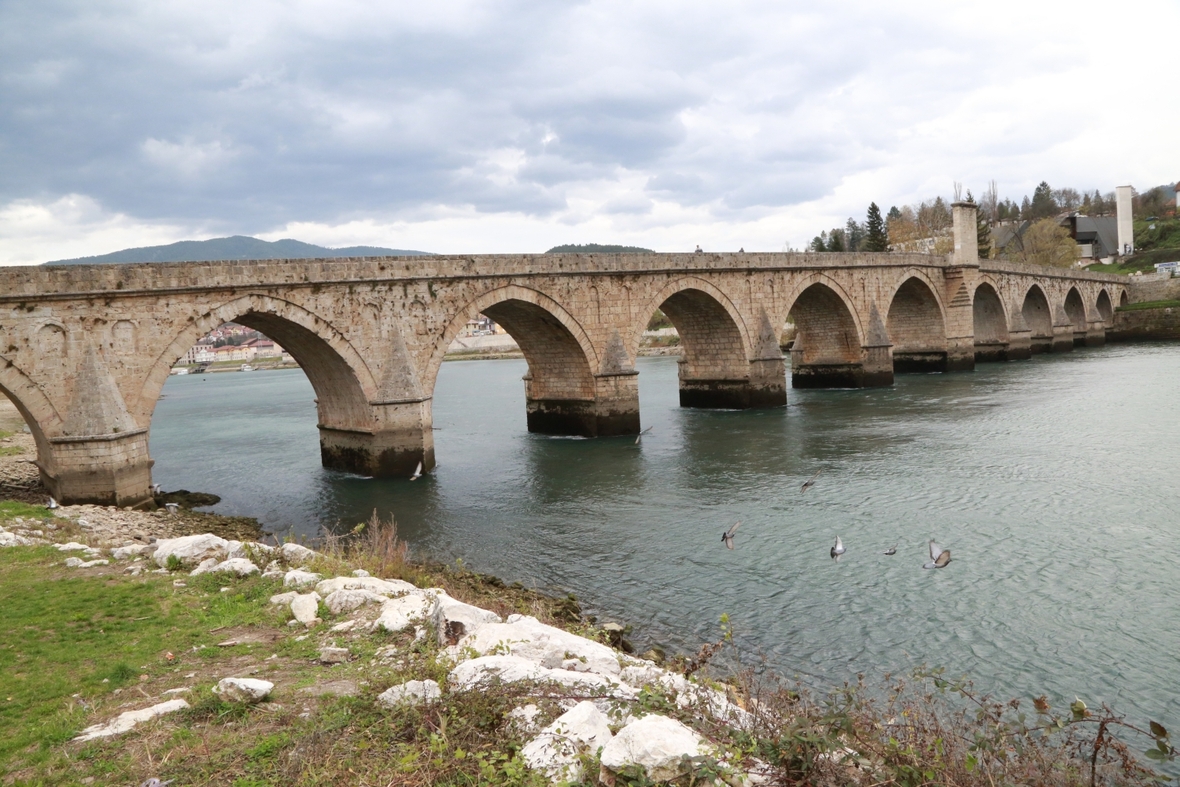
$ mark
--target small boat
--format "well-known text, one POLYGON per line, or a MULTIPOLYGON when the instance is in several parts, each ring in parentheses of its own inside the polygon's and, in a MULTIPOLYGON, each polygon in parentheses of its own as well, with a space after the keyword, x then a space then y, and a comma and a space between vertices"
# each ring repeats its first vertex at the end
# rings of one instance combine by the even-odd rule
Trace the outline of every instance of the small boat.
POLYGON ((246 372, 255 370, 253 366, 249 364, 241 364, 240 371, 246 372))

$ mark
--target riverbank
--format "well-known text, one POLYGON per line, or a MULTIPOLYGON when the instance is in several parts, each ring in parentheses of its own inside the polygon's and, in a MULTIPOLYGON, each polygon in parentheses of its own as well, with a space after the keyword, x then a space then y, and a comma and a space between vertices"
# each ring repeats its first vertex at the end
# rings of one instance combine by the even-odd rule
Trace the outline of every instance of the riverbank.
MULTIPOLYGON (((1112 716, 1037 704, 1034 722, 928 670, 910 687, 847 686, 828 698, 814 699, 798 687, 746 672, 719 683, 707 674, 710 656, 733 645, 725 619, 717 639, 671 670, 611 648, 612 632, 586 624, 570 606, 454 571, 411 563, 391 524, 373 520, 352 539, 332 540, 321 550, 198 537, 101 547, 72 518, 26 507, 22 515, 0 514, 0 543, 27 542, 0 549, 0 602, 17 640, 0 650, 0 667, 10 679, 0 709, 0 773, 7 784, 132 784, 155 778, 196 785, 541 785, 553 782, 611 785, 663 783, 864 785, 1037 783, 1080 785, 1096 781, 1105 784, 1148 784, 1152 776, 1102 733, 1117 723, 1112 716), (36 536, 48 519, 56 521, 53 537, 36 536)), ((1145 733, 1171 755, 1165 730, 1145 733)))

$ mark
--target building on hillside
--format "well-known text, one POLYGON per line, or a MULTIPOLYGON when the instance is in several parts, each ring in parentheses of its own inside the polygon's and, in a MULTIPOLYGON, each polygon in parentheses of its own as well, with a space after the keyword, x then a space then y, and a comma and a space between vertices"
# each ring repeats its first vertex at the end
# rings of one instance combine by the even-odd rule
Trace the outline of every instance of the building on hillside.
POLYGON ((254 359, 269 358, 281 358, 284 352, 282 347, 272 340, 265 338, 247 340, 240 346, 254 348, 254 359))
POLYGON ((1023 249, 1023 235, 1031 224, 1029 220, 1021 221, 1001 221, 990 228, 991 243, 995 256, 1001 257, 1010 252, 1015 252, 1023 249))
POLYGON ((1075 212, 1061 218, 1058 222, 1069 230, 1071 236, 1078 245, 1078 259, 1098 260, 1112 258, 1118 254, 1118 226, 1116 217, 1104 216, 1093 217, 1081 215, 1075 212))
POLYGON ((254 348, 243 345, 224 345, 215 349, 215 362, 233 362, 250 361, 254 360, 254 348))
POLYGON ((185 365, 209 363, 215 361, 215 354, 213 344, 199 343, 192 346, 177 363, 185 365))

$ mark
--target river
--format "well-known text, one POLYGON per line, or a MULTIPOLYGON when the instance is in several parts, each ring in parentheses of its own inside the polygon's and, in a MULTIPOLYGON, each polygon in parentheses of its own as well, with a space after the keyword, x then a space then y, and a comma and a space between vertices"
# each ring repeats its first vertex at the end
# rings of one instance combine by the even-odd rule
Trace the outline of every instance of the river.
POLYGON ((256 516, 270 529, 312 535, 323 525, 361 522, 374 508, 395 514, 412 551, 539 587, 572 591, 599 617, 634 624, 638 640, 687 651, 719 635, 718 617, 728 612, 746 656, 764 655, 777 670, 825 685, 924 663, 971 676, 980 688, 1002 695, 1107 702, 1136 721, 1180 722, 1180 499, 1174 464, 1180 442, 1180 344, 1113 345, 980 368, 970 373, 899 376, 892 388, 848 391, 790 391, 790 406, 770 411, 722 412, 678 408, 675 358, 639 358, 642 422, 655 429, 637 446, 632 438, 588 440, 540 437, 526 433, 521 360, 444 363, 434 398, 438 469, 419 482, 364 479, 320 468, 313 390, 300 370, 171 377, 156 410, 150 437, 155 479, 166 489, 188 488, 222 495, 216 512, 256 516), (922 570, 930 537, 952 551, 953 561, 943 570, 922 570), (724 549, 719 534, 740 519, 734 552, 724 549), (836 534, 848 549, 838 564, 828 557, 836 534), (800 483, 822 468, 814 488, 801 494, 800 483), (896 556, 880 554, 896 542, 896 556))

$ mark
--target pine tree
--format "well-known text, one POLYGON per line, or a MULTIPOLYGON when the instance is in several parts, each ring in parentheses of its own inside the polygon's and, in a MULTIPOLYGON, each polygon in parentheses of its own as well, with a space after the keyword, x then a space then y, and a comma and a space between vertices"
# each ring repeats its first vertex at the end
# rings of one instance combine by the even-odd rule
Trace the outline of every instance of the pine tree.
POLYGON ((846 240, 844 236, 844 231, 838 228, 834 228, 829 234, 828 239, 827 251, 832 252, 843 252, 847 250, 846 240))
POLYGON ((865 236, 865 227, 850 217, 847 221, 844 229, 846 241, 846 250, 854 252, 862 250, 865 236))
POLYGON ((1039 219, 1053 217, 1058 211, 1058 207, 1053 195, 1051 188, 1047 182, 1043 181, 1035 189, 1031 204, 1031 215, 1025 218, 1039 219))
MULTIPOLYGON (((886 228, 879 207, 873 201, 868 208, 866 222, 866 236, 863 246, 864 250, 870 252, 887 252, 889 246, 886 228)), ((897 210, 898 219, 901 213, 897 210)), ((891 214, 897 209, 893 207, 891 214)))
POLYGON ((813 252, 824 252, 828 251, 828 243, 826 230, 812 240, 809 246, 809 250, 813 252))

